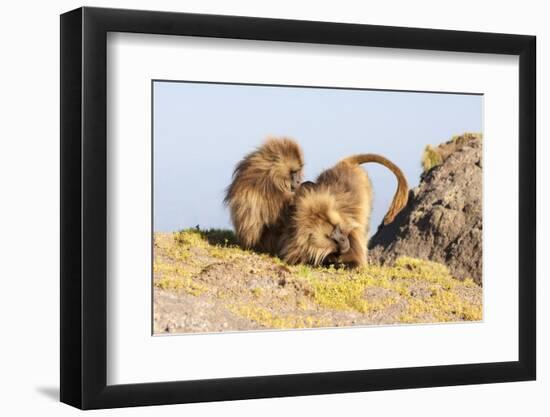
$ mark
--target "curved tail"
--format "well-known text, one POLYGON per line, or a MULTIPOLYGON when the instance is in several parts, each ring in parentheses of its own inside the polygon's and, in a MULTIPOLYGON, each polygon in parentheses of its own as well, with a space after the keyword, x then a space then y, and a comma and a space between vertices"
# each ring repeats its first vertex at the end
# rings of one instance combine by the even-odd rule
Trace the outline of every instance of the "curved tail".
POLYGON ((398 186, 390 207, 384 218, 384 225, 391 223, 400 211, 407 205, 408 199, 408 183, 402 171, 397 166, 387 159, 377 154, 359 154, 344 159, 340 162, 359 165, 361 164, 373 162, 383 165, 390 169, 396 177, 398 181, 398 186))

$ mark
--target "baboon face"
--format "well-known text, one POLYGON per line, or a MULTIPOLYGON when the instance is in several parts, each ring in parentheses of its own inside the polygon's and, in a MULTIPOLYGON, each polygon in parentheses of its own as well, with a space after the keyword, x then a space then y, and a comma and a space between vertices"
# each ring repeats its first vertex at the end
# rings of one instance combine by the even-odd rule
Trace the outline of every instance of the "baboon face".
POLYGON ((310 259, 314 264, 321 264, 329 256, 339 256, 349 251, 350 247, 349 238, 347 234, 342 232, 340 224, 334 225, 330 223, 320 223, 315 229, 311 231, 309 241, 311 254, 310 259))
POLYGON ((302 181, 302 168, 298 160, 287 160, 280 164, 275 163, 272 167, 270 172, 273 183, 280 192, 290 192, 294 193, 298 188, 302 181))
POLYGON ((296 191, 302 182, 303 162, 301 151, 298 147, 293 144, 288 143, 283 147, 277 145, 270 156, 271 162, 269 169, 270 176, 273 183, 279 191, 287 193, 296 191))
POLYGON ((310 187, 303 187, 307 189, 300 193, 296 202, 296 213, 295 218, 297 234, 305 239, 301 245, 303 250, 302 259, 315 265, 322 264, 325 259, 330 256, 337 256, 347 253, 350 249, 350 244, 349 235, 351 228, 341 217, 335 207, 335 203, 330 193, 318 192, 310 187))
MULTIPOLYGON (((317 218, 316 223, 309 228, 309 244, 313 262, 317 264, 322 263, 325 258, 330 255, 340 255, 349 251, 350 245, 348 234, 343 230, 343 226, 337 221, 331 221, 330 217, 320 214, 317 218)), ((306 226, 306 234, 308 228, 306 226)))
POLYGON ((337 245, 337 254, 343 254, 348 252, 350 248, 349 236, 341 230, 340 225, 335 225, 332 231, 328 237, 337 245))

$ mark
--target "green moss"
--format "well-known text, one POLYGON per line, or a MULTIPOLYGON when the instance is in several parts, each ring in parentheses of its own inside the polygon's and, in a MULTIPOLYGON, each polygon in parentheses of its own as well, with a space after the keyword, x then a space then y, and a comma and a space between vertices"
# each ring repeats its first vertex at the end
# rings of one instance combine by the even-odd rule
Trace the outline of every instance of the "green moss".
POLYGON ((367 273, 352 271, 347 272, 343 271, 335 271, 332 277, 319 278, 319 277, 310 278, 309 281, 312 289, 314 301, 321 307, 346 311, 352 310, 363 313, 373 312, 390 305, 395 302, 395 297, 390 297, 374 301, 368 301, 365 297, 365 289, 373 287, 379 287, 390 286, 382 279, 378 279, 367 273))
POLYGON ((295 274, 299 277, 306 278, 310 277, 314 271, 315 270, 307 265, 298 265, 294 270, 295 274))
POLYGON ((357 279, 339 279, 322 282, 318 281, 314 283, 314 297, 316 302, 321 306, 338 310, 354 310, 363 313, 377 311, 390 305, 395 302, 395 298, 390 297, 372 302, 365 300, 363 296, 369 285, 367 280, 357 279))
POLYGON ((200 295, 208 290, 208 288, 195 282, 190 278, 186 278, 179 276, 167 276, 154 281, 154 285, 159 288, 165 290, 182 290, 186 292, 191 295, 196 296, 200 295))
POLYGON ((250 256, 251 252, 246 250, 241 249, 237 247, 231 247, 209 246, 207 250, 208 255, 220 260, 226 260, 224 261, 235 260, 241 258, 241 259, 250 256))
POLYGON ((421 163, 424 173, 439 165, 450 155, 466 144, 473 141, 482 141, 482 133, 473 133, 467 132, 460 135, 454 135, 450 140, 435 147, 428 145, 425 148, 421 159, 421 163))
POLYGON ((483 134, 481 133, 470 132, 466 132, 460 135, 454 135, 448 143, 453 143, 459 145, 469 141, 476 140, 482 140, 483 138, 483 134))
POLYGON ((200 231, 196 229, 185 229, 178 232, 174 233, 174 241, 181 246, 185 246, 187 250, 191 247, 204 247, 208 243, 205 239, 200 231))
POLYGON ((255 322, 262 326, 267 328, 278 329, 307 328, 323 327, 327 326, 328 321, 310 316, 301 316, 289 314, 285 315, 281 315, 275 314, 268 309, 252 305, 244 304, 230 306, 230 310, 235 314, 242 317, 255 322))
POLYGON ((179 271, 177 264, 171 263, 165 263, 155 262, 153 266, 153 270, 155 274, 159 274, 163 275, 168 274, 177 274, 179 271))
POLYGON ((393 268, 389 268, 391 273, 392 272, 404 278, 418 278, 422 280, 448 287, 455 285, 457 282, 451 275, 447 267, 439 263, 408 257, 400 257, 395 262, 393 268))
POLYGON ((205 240, 212 245, 225 246, 237 246, 238 242, 236 237, 233 231, 229 230, 219 229, 208 229, 199 232, 205 240))
POLYGON ((153 267, 153 273, 156 278, 172 277, 176 277, 189 278, 201 271, 201 267, 193 262, 186 263, 184 262, 164 262, 156 258, 153 267))
POLYGON ((437 321, 464 320, 481 320, 481 305, 473 304, 461 299, 454 291, 457 286, 476 286, 472 279, 462 283, 453 278, 445 266, 438 263, 405 257, 398 259, 393 267, 370 266, 359 270, 333 270, 330 277, 311 273, 306 278, 312 290, 313 299, 320 307, 344 311, 355 311, 366 314, 377 312, 387 308, 400 301, 404 302, 407 310, 399 321, 406 322, 414 322, 421 321, 430 316, 437 321), (420 285, 430 297, 420 298, 415 295, 414 287, 420 285), (379 294, 370 300, 367 293, 371 289, 377 290, 379 294))
POLYGON ((197 255, 192 251, 198 249, 204 250, 206 255, 214 257, 223 260, 231 260, 240 257, 247 256, 250 252, 242 249, 236 246, 236 239, 233 232, 228 230, 215 229, 201 230, 197 228, 190 228, 174 233, 174 241, 177 245, 172 245, 166 248, 168 255, 172 258, 177 260, 186 262, 191 261, 197 255))
POLYGON ((264 290, 262 288, 256 287, 252 289, 251 288, 251 292, 254 296, 254 297, 258 298, 263 294, 264 290))
POLYGON ((180 244, 185 245, 204 246, 206 244, 217 246, 238 246, 238 241, 233 231, 224 229, 218 229, 214 228, 202 230, 198 227, 194 228, 187 228, 175 233, 174 236, 175 240, 180 244))
POLYGON ((421 162, 424 173, 439 165, 443 162, 443 158, 436 148, 429 145, 427 145, 423 153, 421 162))
POLYGON ((437 289, 428 302, 416 299, 408 299, 408 310, 400 317, 400 322, 411 323, 418 322, 418 319, 424 317, 430 317, 429 321, 444 322, 461 320, 472 321, 478 321, 482 319, 482 311, 481 306, 471 304, 463 300, 454 293, 444 289, 437 289))

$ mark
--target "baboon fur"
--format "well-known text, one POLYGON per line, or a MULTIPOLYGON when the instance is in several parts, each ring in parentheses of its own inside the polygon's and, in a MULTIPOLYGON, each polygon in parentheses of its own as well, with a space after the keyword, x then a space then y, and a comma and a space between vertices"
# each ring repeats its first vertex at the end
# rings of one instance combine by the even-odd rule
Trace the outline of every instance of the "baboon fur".
POLYGON ((397 176, 398 186, 391 205, 384 219, 384 225, 392 222, 396 215, 406 206, 408 198, 408 187, 406 179, 400 169, 384 157, 373 154, 360 154, 344 159, 331 168, 321 173, 315 183, 305 183, 296 194, 288 224, 279 242, 279 255, 290 264, 306 263, 318 266, 327 261, 340 263, 353 267, 360 267, 367 264, 367 244, 372 203, 372 185, 366 172, 359 165, 364 163, 376 162, 389 168, 397 176))
POLYGON ((289 138, 269 138, 258 148, 243 158, 237 165, 234 171, 232 182, 227 189, 224 201, 229 208, 236 235, 242 247, 275 254, 283 225, 285 214, 297 188, 301 181, 304 162, 301 148, 295 141, 289 138))

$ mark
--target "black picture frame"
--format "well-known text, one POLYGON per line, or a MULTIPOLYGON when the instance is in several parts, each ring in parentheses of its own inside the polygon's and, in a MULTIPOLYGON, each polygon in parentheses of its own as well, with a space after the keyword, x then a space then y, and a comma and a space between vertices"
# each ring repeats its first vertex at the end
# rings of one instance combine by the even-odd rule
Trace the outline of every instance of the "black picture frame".
POLYGON ((83 7, 61 15, 61 297, 60 319, 61 323, 61 401, 82 409, 89 409, 337 393, 532 380, 536 378, 536 109, 536 38, 532 36, 334 23, 228 16, 95 8, 83 7), (282 375, 120 385, 107 385, 106 301, 107 185, 106 37, 108 32, 122 32, 278 41, 515 55, 519 56, 519 332, 519 361, 488 363, 282 375))

